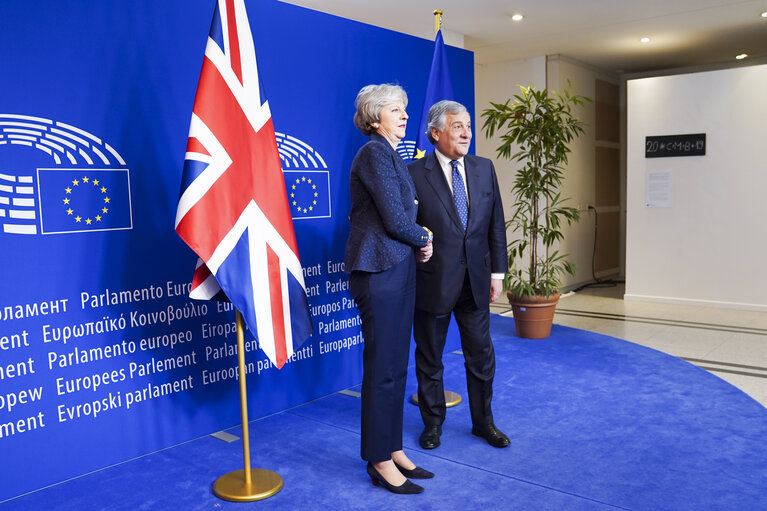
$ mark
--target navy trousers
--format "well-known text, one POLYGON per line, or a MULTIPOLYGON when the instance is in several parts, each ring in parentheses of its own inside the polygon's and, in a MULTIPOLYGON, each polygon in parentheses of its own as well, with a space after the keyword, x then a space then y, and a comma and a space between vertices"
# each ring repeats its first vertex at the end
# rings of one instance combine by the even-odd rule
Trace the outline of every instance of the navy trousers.
MULTIPOLYGON (((462 349, 464 355, 467 386, 472 423, 481 426, 494 421, 491 406, 495 369, 495 355, 489 329, 489 304, 483 304, 480 308, 475 304, 467 273, 459 298, 452 311, 459 329, 462 349)), ((416 343, 415 353, 419 406, 423 422, 427 426, 440 425, 445 421, 446 409, 443 381, 444 368, 442 358, 452 312, 444 314, 435 314, 416 308, 414 316, 414 335, 416 343)))
POLYGON ((415 258, 409 255, 403 261, 384 271, 376 273, 353 271, 350 276, 350 289, 360 312, 364 342, 363 359, 363 375, 361 403, 361 458, 374 463, 391 459, 391 453, 402 449, 402 432, 404 400, 415 297, 415 258))

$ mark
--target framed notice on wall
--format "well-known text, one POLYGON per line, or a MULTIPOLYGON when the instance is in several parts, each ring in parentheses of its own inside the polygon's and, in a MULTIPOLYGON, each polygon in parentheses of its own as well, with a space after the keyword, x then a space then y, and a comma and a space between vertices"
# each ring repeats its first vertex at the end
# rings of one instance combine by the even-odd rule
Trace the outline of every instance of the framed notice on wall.
POLYGON ((690 134, 659 136, 647 136, 645 143, 645 158, 651 158, 689 156, 701 156, 706 154, 706 133, 700 133, 698 134, 690 134))
POLYGON ((673 177, 671 171, 651 171, 646 173, 646 207, 651 208, 668 208, 672 207, 672 191, 673 177))

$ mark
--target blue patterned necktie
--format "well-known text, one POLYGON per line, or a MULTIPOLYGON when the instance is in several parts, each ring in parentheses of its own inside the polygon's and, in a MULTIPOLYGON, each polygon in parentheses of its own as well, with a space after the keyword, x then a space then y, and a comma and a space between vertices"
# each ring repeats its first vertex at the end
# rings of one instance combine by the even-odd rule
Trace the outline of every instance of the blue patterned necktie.
POLYGON ((453 189, 453 198, 464 230, 466 230, 467 224, 468 212, 467 195, 463 180, 458 170, 458 162, 455 160, 451 160, 453 189))

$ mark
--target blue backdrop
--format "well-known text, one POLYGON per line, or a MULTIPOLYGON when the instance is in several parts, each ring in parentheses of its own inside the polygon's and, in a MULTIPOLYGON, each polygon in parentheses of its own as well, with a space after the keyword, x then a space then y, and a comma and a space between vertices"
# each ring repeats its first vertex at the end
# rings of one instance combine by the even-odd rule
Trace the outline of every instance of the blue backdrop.
MULTIPOLYGON (((170 0, 38 1, 33 10, 26 1, 5 1, 0 19, 0 210, 0 476, 0 500, 238 424, 234 312, 224 304, 190 301, 186 296, 197 257, 178 239, 173 228, 191 111, 213 9, 213 0, 170 0)), ((246 332, 250 418, 260 417, 360 383, 362 350, 358 313, 351 301, 342 262, 348 227, 348 170, 355 152, 366 140, 352 125, 355 92, 368 83, 395 82, 407 89, 411 115, 420 111, 433 50, 432 42, 270 0, 247 1, 261 74, 270 102, 287 182, 296 184, 295 226, 316 332, 280 372, 271 366, 246 332), (306 179, 317 185, 319 201, 313 209, 298 207, 311 201, 306 179)), ((456 98, 473 110, 473 54, 463 50, 447 48, 456 98)), ((417 119, 413 118, 403 148, 412 152, 417 119)))

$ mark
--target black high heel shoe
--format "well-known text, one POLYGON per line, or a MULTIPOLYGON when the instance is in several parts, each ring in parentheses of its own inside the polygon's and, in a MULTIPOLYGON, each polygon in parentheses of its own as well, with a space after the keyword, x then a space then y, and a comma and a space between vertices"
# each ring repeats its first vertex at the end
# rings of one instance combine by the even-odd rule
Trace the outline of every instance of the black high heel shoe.
POLYGON ((387 482, 379 472, 373 467, 372 463, 368 462, 367 467, 367 472, 374 486, 380 486, 395 494, 415 494, 423 492, 424 488, 411 482, 410 480, 406 480, 401 486, 394 486, 387 482))
POLYGON ((419 479, 429 479, 434 477, 434 473, 431 472, 416 466, 413 470, 406 469, 398 464, 394 461, 396 467, 404 476, 408 478, 419 479))

